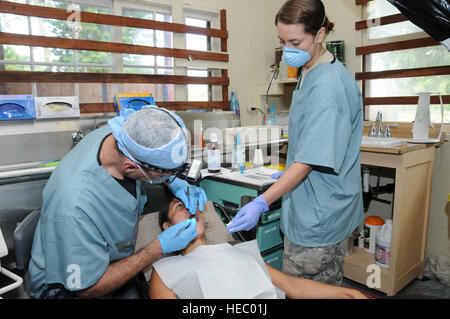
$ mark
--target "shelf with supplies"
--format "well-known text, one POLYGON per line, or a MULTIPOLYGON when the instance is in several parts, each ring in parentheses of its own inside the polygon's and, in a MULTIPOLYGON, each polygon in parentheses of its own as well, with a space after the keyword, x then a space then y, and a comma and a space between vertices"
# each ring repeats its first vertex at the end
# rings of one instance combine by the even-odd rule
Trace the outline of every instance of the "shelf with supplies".
POLYGON ((290 78, 286 79, 281 79, 278 81, 278 85, 279 84, 287 86, 294 86, 298 83, 298 79, 290 78))
MULTIPOLYGON (((390 264, 388 269, 381 269, 380 287, 374 287, 391 297, 416 278, 421 278, 424 272, 429 216, 431 200, 431 191, 435 152, 435 147, 426 147, 403 153, 397 154, 383 153, 361 150, 361 165, 394 169, 395 173, 395 186, 393 198, 392 218, 393 222, 390 252, 390 264)), ((365 285, 372 271, 368 271, 368 266, 376 264, 375 255, 367 252, 360 248, 356 248, 351 256, 343 257, 343 271, 345 277, 365 285)))
POLYGON ((273 80, 271 84, 270 83, 270 82, 257 85, 258 88, 257 93, 258 91, 258 96, 263 96, 270 95, 268 96, 277 95, 281 95, 285 94, 285 91, 286 87, 291 87, 296 85, 297 83, 297 79, 286 79, 288 78, 282 79, 278 78, 273 80), (269 86, 270 84, 270 89, 268 90, 269 86))

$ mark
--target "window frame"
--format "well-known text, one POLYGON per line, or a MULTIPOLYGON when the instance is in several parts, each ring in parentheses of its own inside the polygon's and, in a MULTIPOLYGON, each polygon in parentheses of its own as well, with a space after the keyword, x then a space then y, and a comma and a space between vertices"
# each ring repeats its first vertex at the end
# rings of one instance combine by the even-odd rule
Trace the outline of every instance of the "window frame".
MULTIPOLYGON (((212 28, 219 23, 219 16, 213 13, 205 11, 201 11, 190 9, 183 9, 183 22, 187 25, 186 19, 190 18, 193 19, 202 20, 206 22, 206 28, 212 28)), ((185 71, 187 75, 191 71, 207 71, 207 77, 213 77, 213 70, 207 67, 206 68, 194 67, 196 66, 191 67, 187 66, 185 71)), ((212 85, 207 85, 207 101, 212 101, 220 97, 219 96, 217 90, 214 90, 212 85)), ((212 51, 217 50, 218 44, 214 42, 213 38, 209 36, 205 36, 206 38, 206 43, 207 51, 212 51)), ((186 85, 186 99, 189 100, 189 85, 186 85)), ((184 34, 184 40, 185 46, 187 49, 187 34, 184 34)))
MULTIPOLYGON (((141 10, 152 13, 153 18, 152 20, 156 21, 156 14, 160 14, 169 15, 173 22, 173 19, 171 11, 171 7, 167 5, 156 4, 150 3, 146 5, 139 3, 130 1, 116 0, 120 5, 121 10, 120 15, 124 16, 123 14, 124 10, 141 10)), ((123 72, 125 68, 135 68, 150 69, 154 69, 154 74, 158 74, 159 69, 166 70, 172 70, 174 75, 175 63, 171 66, 159 65, 157 56, 153 56, 154 58, 154 66, 124 64, 124 54, 122 54, 122 68, 121 72, 123 72)), ((156 30, 153 30, 153 42, 156 48, 157 38, 156 30)), ((172 40, 171 46, 173 49, 173 35, 172 40)), ((163 32, 168 32, 167 30, 163 32)), ((123 43, 123 38, 121 40, 123 43)))
MULTIPOLYGON (((367 4, 373 0, 355 0, 355 5, 361 5, 361 14, 362 20, 355 22, 355 30, 360 33, 359 38, 360 46, 356 48, 356 55, 361 58, 361 71, 355 74, 356 81, 360 79, 364 104, 364 119, 369 121, 369 113, 366 107, 377 105, 388 105, 392 107, 411 105, 417 105, 418 96, 395 96, 371 97, 367 96, 370 83, 365 81, 377 79, 382 79, 412 77, 443 75, 447 76, 450 75, 450 66, 441 66, 418 68, 378 71, 372 72, 367 70, 372 58, 371 54, 381 52, 385 52, 406 49, 410 47, 411 49, 438 45, 441 45, 438 41, 433 39, 425 32, 416 32, 398 36, 375 39, 368 39, 368 30, 373 27, 388 25, 409 20, 402 13, 382 17, 370 20, 368 19, 367 4)), ((450 104, 450 92, 441 92, 443 95, 444 105, 450 104)), ((440 105, 440 100, 438 95, 431 97, 431 105, 440 105)))
MULTIPOLYGON (((13 61, 9 62, 5 60, 0 60, 0 64, 6 69, 6 65, 16 64, 21 65, 26 65, 30 67, 30 71, 36 71, 36 67, 43 66, 72 67, 77 73, 79 68, 90 67, 107 68, 113 70, 113 59, 111 59, 111 64, 80 63, 78 61, 78 50, 70 50, 73 52, 72 63, 50 62, 36 62, 34 56, 34 50, 35 46, 28 46, 30 61, 13 61)), ((60 2, 64 2, 70 4, 91 6, 110 9, 109 14, 112 14, 114 0, 99 0, 94 5, 88 0, 57 0, 60 2)), ((24 16, 27 20, 28 35, 33 35, 32 19, 37 17, 29 16, 24 16)), ((38 96, 38 83, 32 81, 31 86, 31 92, 33 96, 38 96)), ((74 83, 74 94, 79 96, 80 88, 79 83, 74 83)), ((31 4, 31 0, 26 0, 26 4, 31 4)))
MULTIPOLYGON (((222 76, 202 79, 184 76, 164 76, 158 77, 162 82, 156 82, 156 77, 146 76, 141 76, 138 82, 132 83, 145 83, 178 84, 188 83, 193 84, 208 84, 222 87, 222 95, 223 101, 204 103, 199 103, 193 108, 205 109, 203 108, 213 109, 217 108, 226 109, 228 102, 227 94, 229 82, 227 70, 229 58, 227 51, 227 44, 228 32, 226 29, 226 11, 222 9, 220 12, 220 29, 193 28, 176 22, 172 14, 172 23, 156 23, 157 27, 150 27, 155 24, 149 24, 149 29, 153 29, 184 34, 189 32, 209 35, 216 38, 220 38, 221 44, 221 50, 219 53, 215 52, 207 52, 172 49, 158 50, 149 46, 150 50, 142 51, 150 53, 138 53, 131 51, 128 52, 135 54, 141 54, 171 56, 178 61, 177 57, 186 56, 191 52, 196 62, 204 62, 218 65, 222 72, 222 76), (151 82, 145 82, 147 78, 151 82), (152 54, 150 52, 156 52, 152 54)), ((110 25, 114 28, 120 28, 126 25, 130 26, 135 24, 137 28, 144 25, 139 21, 132 21, 128 18, 127 22, 113 18, 107 18, 101 14, 82 13, 82 22, 90 22, 110 25)), ((26 13, 16 13, 16 11, 0 11, 7 13, 19 14, 27 16, 36 16, 46 18, 65 20, 68 15, 64 9, 54 9, 48 6, 49 10, 40 10, 45 12, 36 15, 34 10, 29 6, 21 9, 26 13)), ((32 83, 32 80, 38 82, 47 82, 50 74, 42 75, 42 81, 36 81, 42 74, 24 74, 6 74, 9 72, 4 72, 0 76, 4 82, 25 82, 32 83)), ((113 37, 113 43, 103 43, 97 47, 102 51, 106 48, 111 48, 104 52, 113 52, 113 68, 118 66, 123 70, 123 51, 115 45, 122 42, 122 40, 115 42, 113 37), (120 56, 120 63, 114 63, 114 59, 119 60, 116 56, 120 56)), ((31 36, 18 39, 14 39, 11 41, 7 34, 2 34, 2 44, 17 44, 31 46, 29 47, 39 46, 36 37, 31 36)), ((129 1, 125 1, 115 0, 111 14, 117 14, 118 9, 122 13, 122 4, 126 3, 125 8, 135 9, 134 2, 131 6, 129 1)), ((126 77, 121 76, 121 74, 111 74, 105 83, 125 83, 126 77)), ((67 43, 78 42, 75 40, 67 40, 63 39, 64 41, 51 41, 52 43, 46 47, 57 47, 64 48, 67 43), (54 44, 53 42, 57 42, 61 44, 54 44)), ((160 102, 176 109, 184 109, 186 102, 182 102, 175 98, 175 102, 171 103, 160 102)), ((78 50, 84 50, 84 46, 90 44, 88 39, 85 44, 78 43, 71 49, 78 50)), ((76 78, 80 81, 85 83, 84 74, 77 74, 76 78)), ((60 77, 67 81, 68 78, 64 72, 58 72, 60 77)), ((96 79, 94 83, 104 83, 103 78, 102 80, 96 79)), ((71 79, 68 82, 76 83, 76 80, 71 79)), ((58 83, 54 78, 51 82, 58 83)), ((175 61, 175 68, 179 67, 175 61)), ((2 5, 2 10, 7 10, 2 5)), ((150 7, 145 4, 147 10, 150 7)))

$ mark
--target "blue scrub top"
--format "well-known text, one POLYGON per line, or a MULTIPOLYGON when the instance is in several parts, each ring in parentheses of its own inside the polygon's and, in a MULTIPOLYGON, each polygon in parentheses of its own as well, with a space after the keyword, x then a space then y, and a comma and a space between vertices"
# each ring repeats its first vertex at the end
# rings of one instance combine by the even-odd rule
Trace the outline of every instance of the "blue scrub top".
POLYGON ((281 223, 281 228, 287 238, 298 245, 309 247, 324 247, 338 243, 346 238, 362 222, 363 214, 360 162, 360 147, 363 129, 363 108, 361 93, 354 79, 340 61, 334 59, 332 63, 328 62, 317 65, 307 73, 301 88, 294 91, 290 109, 289 130, 289 145, 286 165, 288 169, 295 162, 312 165, 313 170, 301 183, 283 196, 281 223))
POLYGON ((85 289, 95 284, 105 272, 109 264, 132 254, 134 249, 138 218, 143 211, 147 198, 140 181, 136 181, 136 198, 116 181, 97 160, 100 145, 106 136, 111 133, 109 127, 105 126, 90 133, 69 153, 68 153, 54 170, 43 191, 43 204, 40 218, 35 232, 29 269, 31 280, 31 295, 38 298, 48 284, 59 283, 71 291, 85 289))

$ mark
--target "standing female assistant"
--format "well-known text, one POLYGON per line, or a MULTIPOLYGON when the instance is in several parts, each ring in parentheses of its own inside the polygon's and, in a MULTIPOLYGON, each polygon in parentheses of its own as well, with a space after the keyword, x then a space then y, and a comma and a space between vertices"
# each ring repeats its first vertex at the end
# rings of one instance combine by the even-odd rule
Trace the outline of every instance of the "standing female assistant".
POLYGON ((323 42, 334 26, 327 18, 323 4, 320 0, 290 0, 285 3, 276 16, 275 21, 280 42, 283 49, 283 59, 289 66, 300 68, 300 77, 296 88, 293 93, 290 109, 289 130, 289 145, 285 173, 264 193, 242 208, 227 228, 231 232, 250 229, 256 226, 262 213, 269 210, 269 206, 283 195, 281 222, 281 228, 285 236, 284 241, 283 272, 293 276, 309 278, 327 283, 339 285, 342 280, 342 260, 343 254, 342 243, 361 222, 363 214, 360 167, 360 146, 363 129, 362 97, 356 82, 342 63, 335 59, 323 46, 323 42))

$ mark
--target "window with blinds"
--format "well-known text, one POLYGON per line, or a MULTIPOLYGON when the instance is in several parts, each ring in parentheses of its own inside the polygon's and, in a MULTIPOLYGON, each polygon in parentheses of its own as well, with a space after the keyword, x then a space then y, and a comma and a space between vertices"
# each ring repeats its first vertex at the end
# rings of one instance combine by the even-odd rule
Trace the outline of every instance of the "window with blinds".
POLYGON ((364 99, 365 120, 374 120, 378 111, 383 112, 383 118, 387 121, 410 122, 414 120, 418 99, 417 92, 435 92, 431 100, 431 121, 441 123, 441 114, 439 93, 443 96, 444 108, 444 123, 450 123, 450 54, 446 48, 412 23, 391 4, 384 0, 356 0, 356 4, 362 6, 363 10, 364 20, 355 23, 355 29, 361 33, 361 46, 356 49, 356 54, 362 57, 362 72, 356 73, 356 79, 362 81, 362 91, 364 99))

